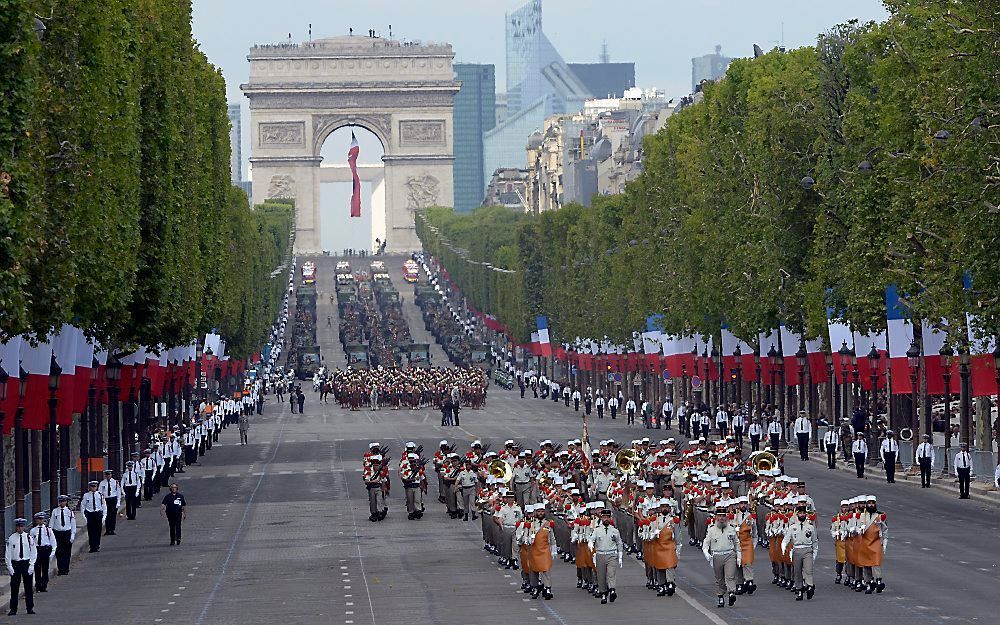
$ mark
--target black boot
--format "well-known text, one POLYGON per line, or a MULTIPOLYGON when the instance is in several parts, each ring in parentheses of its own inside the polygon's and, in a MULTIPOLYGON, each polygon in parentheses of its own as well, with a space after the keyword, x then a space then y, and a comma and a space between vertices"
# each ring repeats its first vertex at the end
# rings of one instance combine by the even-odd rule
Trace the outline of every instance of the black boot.
POLYGON ((814 596, 815 592, 815 587, 814 585, 810 585, 806 587, 806 593, 807 599, 811 600, 814 596))
POLYGON ((734 592, 730 592, 728 598, 728 604, 731 608, 736 602, 736 595, 734 592))
POLYGON ((737 585, 736 592, 737 595, 741 595, 744 594, 745 590, 744 591, 744 586, 742 583, 737 585))
POLYGON ((609 592, 609 599, 611 603, 615 602, 617 598, 617 594, 615 589, 610 587, 609 592))
POLYGON ((803 594, 802 590, 797 590, 795 594, 795 600, 798 601, 802 601, 804 597, 803 598, 803 594))
POLYGON ((747 583, 747 587, 746 591, 748 595, 752 595, 755 591, 757 587, 754 581, 750 581, 748 582, 747 583))
POLYGON ((550 600, 553 598, 553 594, 550 587, 544 587, 542 593, 543 598, 546 600, 550 600))
POLYGON ((666 592, 667 596, 673 596, 675 592, 676 588, 676 587, 675 583, 671 582, 666 585, 666 592))
POLYGON ((883 592, 886 586, 884 582, 881 578, 880 578, 876 580, 876 593, 880 593, 879 594, 883 592))
POLYGON ((842 580, 842 574, 837 574, 835 580, 835 584, 841 584, 842 580))
POLYGON ((657 596, 662 597, 662 596, 666 596, 667 592, 666 587, 665 585, 661 586, 657 586, 657 596))
POLYGON ((607 593, 603 593, 605 594, 601 594, 601 599, 600 603, 603 605, 608 603, 608 600, 607 593))
POLYGON ((725 601, 722 595, 718 595, 718 600, 717 607, 722 608, 725 606, 725 601))

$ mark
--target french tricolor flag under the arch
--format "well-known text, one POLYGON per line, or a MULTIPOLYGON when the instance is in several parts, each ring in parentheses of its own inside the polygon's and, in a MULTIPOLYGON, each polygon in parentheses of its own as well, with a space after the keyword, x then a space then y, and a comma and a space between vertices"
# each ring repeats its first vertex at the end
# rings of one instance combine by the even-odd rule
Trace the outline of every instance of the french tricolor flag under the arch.
POLYGON ((359 145, 353 130, 352 132, 352 141, 348 153, 348 161, 351 171, 353 184, 350 208, 350 217, 361 217, 361 183, 357 171, 357 161, 359 154, 359 145))
POLYGON ((546 356, 552 356, 552 349, 550 341, 547 316, 536 316, 536 322, 538 330, 538 342, 541 355, 546 356))

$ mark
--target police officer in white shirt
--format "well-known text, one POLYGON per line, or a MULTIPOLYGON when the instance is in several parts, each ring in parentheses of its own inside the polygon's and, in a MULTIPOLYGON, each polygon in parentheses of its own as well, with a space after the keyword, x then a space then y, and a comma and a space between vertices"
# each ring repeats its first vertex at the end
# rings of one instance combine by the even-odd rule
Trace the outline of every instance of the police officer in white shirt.
POLYGON ((54 533, 46 524, 48 517, 47 512, 41 511, 33 516, 35 524, 30 531, 30 535, 36 545, 36 561, 34 565, 34 579, 36 592, 46 592, 49 579, 49 564, 51 555, 56 543, 54 533))
POLYGON ((777 453, 780 444, 781 428, 780 422, 777 416, 773 416, 768 424, 767 431, 769 438, 771 450, 772 452, 777 453))
POLYGON ((153 484, 156 478, 156 471, 157 465, 155 460, 152 456, 152 450, 148 448, 144 450, 144 455, 139 464, 139 468, 143 471, 144 475, 143 480, 143 499, 149 502, 152 498, 153 490, 153 484))
POLYGON ((806 416, 805 411, 800 411, 798 417, 794 423, 794 431, 797 441, 800 459, 804 461, 808 460, 808 452, 812 429, 811 422, 806 416))
POLYGON ((608 399, 607 403, 610 413, 612 419, 616 419, 617 412, 620 404, 619 400, 616 396, 612 395, 608 399))
POLYGON ((98 491, 99 481, 93 480, 88 483, 88 491, 81 497, 80 508, 85 517, 87 526, 90 552, 99 552, 100 548, 102 527, 108 512, 104 496, 98 491))
POLYGON ((598 390, 598 394, 594 401, 595 408, 596 408, 599 420, 604 418, 605 399, 602 393, 598 390))
POLYGON ((663 404, 661 410, 661 418, 663 429, 670 429, 672 426, 672 422, 674 407, 671 400, 667 399, 663 404))
POLYGON ((854 440, 851 447, 858 478, 863 478, 868 454, 868 447, 861 432, 856 432, 854 440))
POLYGON ((701 435, 706 441, 710 439, 711 427, 711 420, 707 407, 699 417, 699 423, 701 431, 701 435))
POLYGON ((839 435, 837 429, 833 426, 829 426, 824 436, 823 442, 827 456, 828 464, 828 469, 836 469, 837 455, 840 443, 839 435))
POLYGON ((637 409, 637 405, 635 401, 630 397, 625 404, 625 408, 627 419, 627 425, 633 425, 635 421, 635 417, 637 409))
POLYGON ((737 409, 732 416, 730 424, 732 428, 733 434, 737 447, 742 447, 743 443, 743 438, 746 428, 746 418, 742 410, 737 409))
POLYGON ((136 467, 135 461, 131 460, 126 463, 126 469, 122 476, 121 484, 125 501, 125 506, 126 518, 129 520, 134 520, 139 506, 141 489, 144 478, 143 473, 136 467))
POLYGON ((930 441, 930 436, 925 433, 922 437, 922 442, 917 448, 916 455, 921 474, 921 488, 929 488, 931 484, 931 473, 935 460, 935 450, 930 441))
POLYGON ((759 451, 760 443, 763 433, 763 428, 760 424, 758 419, 755 416, 748 428, 748 435, 750 439, 751 447, 751 452, 759 451))
POLYGON ((885 469, 887 482, 894 483, 895 466, 898 455, 899 447, 892 430, 886 432, 887 437, 882 442, 880 448, 880 455, 885 469))
POLYGON ((117 513, 120 507, 120 503, 123 499, 121 485, 119 481, 113 478, 112 472, 109 468, 104 471, 104 479, 100 482, 98 490, 100 494, 104 497, 108 511, 105 523, 105 535, 115 535, 117 513))
POLYGON ((17 614, 20 587, 23 580, 24 586, 25 603, 28 614, 34 614, 32 572, 36 559, 36 548, 30 536, 26 531, 27 520, 23 518, 17 518, 14 522, 16 530, 7 540, 5 559, 10 578, 10 607, 8 617, 17 614))
POLYGON ((77 526, 75 512, 68 507, 69 496, 64 494, 57 497, 58 506, 52 509, 50 516, 50 526, 55 537, 56 549, 57 575, 65 575, 69 573, 72 545, 75 540, 77 526))
POLYGON ((571 396, 574 406, 574 410, 578 412, 580 408, 580 403, 582 396, 579 389, 574 389, 571 396))
POLYGON ((720 439, 725 439, 728 434, 729 422, 730 418, 728 412, 724 406, 720 405, 717 410, 715 416, 715 424, 720 434, 720 439))
POLYGON ((955 459, 954 466, 958 477, 959 489, 959 499, 970 499, 970 490, 972 466, 972 456, 968 450, 968 443, 960 442, 960 450, 955 459))

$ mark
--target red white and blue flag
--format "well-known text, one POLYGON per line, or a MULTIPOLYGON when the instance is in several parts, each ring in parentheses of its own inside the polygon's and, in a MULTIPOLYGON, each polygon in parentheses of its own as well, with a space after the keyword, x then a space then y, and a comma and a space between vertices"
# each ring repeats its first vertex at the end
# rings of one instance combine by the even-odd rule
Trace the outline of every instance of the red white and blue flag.
POLYGON ((348 152, 348 161, 352 174, 353 186, 350 207, 350 217, 361 217, 361 185, 357 170, 357 161, 359 154, 359 145, 352 130, 352 140, 350 148, 348 152))

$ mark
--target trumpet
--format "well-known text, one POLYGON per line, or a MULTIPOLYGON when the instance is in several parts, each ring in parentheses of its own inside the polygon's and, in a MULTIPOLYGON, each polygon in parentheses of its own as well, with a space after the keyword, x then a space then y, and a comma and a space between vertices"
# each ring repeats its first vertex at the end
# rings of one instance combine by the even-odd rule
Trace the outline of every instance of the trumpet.
POLYGON ((634 473, 638 468, 641 461, 636 451, 632 449, 628 448, 617 452, 615 456, 615 466, 623 473, 630 475, 634 473))
POLYGON ((512 478, 512 469, 509 463, 501 459, 495 459, 489 463, 487 470, 488 474, 498 480, 505 484, 510 482, 512 478))

